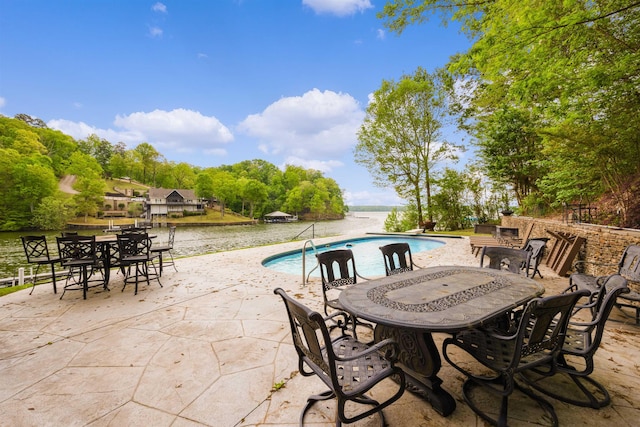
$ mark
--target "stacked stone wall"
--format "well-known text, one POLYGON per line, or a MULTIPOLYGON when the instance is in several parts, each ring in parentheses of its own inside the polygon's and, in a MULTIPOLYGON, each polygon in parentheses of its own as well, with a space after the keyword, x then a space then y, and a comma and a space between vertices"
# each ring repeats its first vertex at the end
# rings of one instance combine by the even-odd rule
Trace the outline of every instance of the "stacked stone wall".
MULTIPOLYGON (((615 273, 617 269, 617 265, 624 250, 628 246, 633 244, 640 245, 640 230, 619 228, 589 224, 567 223, 560 221, 517 216, 503 216, 501 225, 507 227, 518 227, 521 237, 529 223, 533 220, 534 224, 530 237, 547 237, 551 239, 547 244, 547 248, 551 247, 555 240, 547 231, 560 232, 586 238, 585 243, 578 254, 573 264, 578 260, 585 261, 583 272, 595 275, 605 275, 615 273)), ((574 271, 573 267, 569 274, 574 271)))

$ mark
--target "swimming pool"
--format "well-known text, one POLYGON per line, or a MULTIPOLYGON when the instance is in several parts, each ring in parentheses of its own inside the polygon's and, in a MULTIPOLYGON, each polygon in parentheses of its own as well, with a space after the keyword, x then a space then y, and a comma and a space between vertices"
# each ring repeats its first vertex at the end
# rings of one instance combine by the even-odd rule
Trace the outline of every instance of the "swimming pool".
MULTIPOLYGON (((376 236, 342 240, 316 246, 318 252, 339 249, 349 249, 353 250, 357 272, 366 278, 385 275, 384 263, 379 247, 387 244, 404 242, 408 243, 413 254, 437 248, 446 243, 428 238, 403 236, 376 236)), ((302 274, 302 249, 286 252, 265 258, 262 262, 262 266, 281 272, 292 274, 302 274)), ((308 275, 311 270, 311 277, 320 277, 319 269, 314 269, 317 264, 314 248, 307 245, 305 257, 305 270, 308 275)))

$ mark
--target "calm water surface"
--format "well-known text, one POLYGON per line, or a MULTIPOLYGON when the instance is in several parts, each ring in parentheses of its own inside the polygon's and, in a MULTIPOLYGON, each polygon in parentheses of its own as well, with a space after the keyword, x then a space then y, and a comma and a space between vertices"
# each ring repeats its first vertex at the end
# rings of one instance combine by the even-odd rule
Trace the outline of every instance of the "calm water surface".
MULTIPOLYGON (((345 219, 334 221, 310 222, 303 221, 279 224, 261 224, 250 226, 177 227, 173 256, 189 256, 291 241, 333 236, 359 234, 367 232, 384 232, 383 225, 388 212, 358 212, 349 215, 345 219)), ((56 238, 61 232, 0 232, 0 278, 17 277, 19 267, 24 267, 27 275, 30 267, 26 260, 20 239, 22 235, 31 234, 46 235, 50 251, 57 254, 56 238)), ((166 242, 168 235, 168 228, 153 228, 149 234, 157 235, 155 242, 166 242)), ((97 230, 79 232, 88 235, 102 233, 97 230)))

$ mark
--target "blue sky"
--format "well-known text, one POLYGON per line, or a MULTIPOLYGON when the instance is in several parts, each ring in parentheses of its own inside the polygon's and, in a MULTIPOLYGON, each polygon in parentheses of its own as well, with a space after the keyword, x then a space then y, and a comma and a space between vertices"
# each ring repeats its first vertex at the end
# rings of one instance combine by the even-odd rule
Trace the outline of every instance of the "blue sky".
MULTIPOLYGON (((410 27, 400 36, 386 32, 376 14, 385 5, 383 0, 169 0, 160 2, 137 0, 0 0, 0 114, 11 117, 21 112, 42 119, 50 126, 81 140, 93 133, 114 143, 123 141, 130 149, 145 141, 153 145, 168 160, 206 167, 260 158, 282 167, 288 163, 317 169, 338 182, 349 205, 386 205, 402 203, 392 190, 373 186, 369 171, 353 162, 353 152, 370 94, 379 88, 383 79, 396 80, 420 66, 430 71, 445 65, 452 54, 466 50, 470 42, 452 26, 442 28, 437 18, 424 25, 410 27)), ((446 130, 445 137, 452 142, 463 143, 463 136, 446 130)))

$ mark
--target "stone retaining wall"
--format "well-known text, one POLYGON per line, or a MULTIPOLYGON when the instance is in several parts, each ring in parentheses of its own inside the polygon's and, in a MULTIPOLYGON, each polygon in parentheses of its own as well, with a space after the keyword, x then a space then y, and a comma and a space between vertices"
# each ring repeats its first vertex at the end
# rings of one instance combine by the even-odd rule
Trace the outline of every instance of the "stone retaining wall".
POLYGON ((528 224, 534 220, 534 226, 530 237, 547 237, 551 238, 547 245, 549 249, 554 243, 553 237, 545 231, 562 232, 585 238, 586 241, 574 261, 581 260, 587 261, 584 272, 595 275, 604 275, 611 274, 617 271, 617 265, 624 250, 630 244, 640 244, 640 230, 619 228, 589 224, 571 223, 565 223, 560 221, 516 216, 503 216, 501 225, 508 227, 518 227, 521 236, 528 224), (595 264, 617 264, 609 266, 599 266, 595 264))

